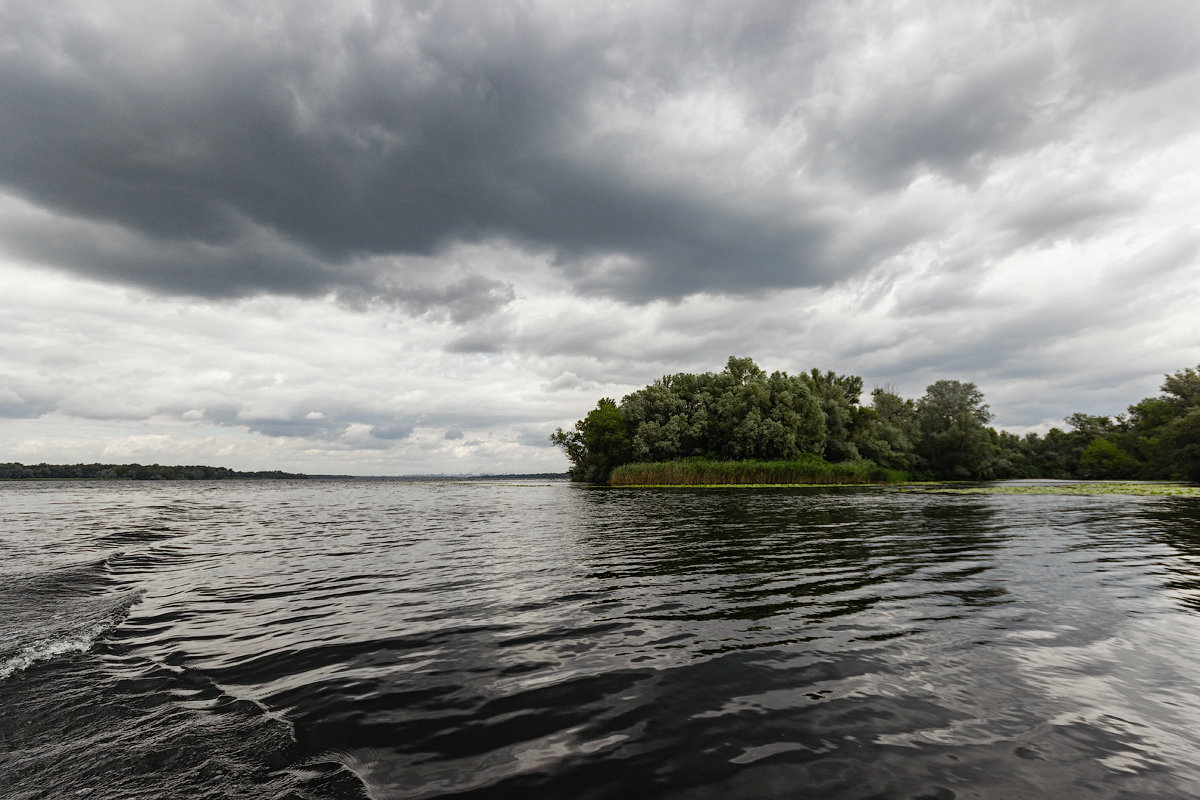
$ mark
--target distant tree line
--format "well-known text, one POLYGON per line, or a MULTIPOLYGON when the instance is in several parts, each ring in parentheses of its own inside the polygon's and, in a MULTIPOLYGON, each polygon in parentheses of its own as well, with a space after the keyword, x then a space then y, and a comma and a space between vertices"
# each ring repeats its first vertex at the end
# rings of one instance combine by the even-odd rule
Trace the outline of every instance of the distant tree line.
POLYGON ((832 463, 866 462, 919 479, 980 480, 1007 478, 1135 478, 1200 481, 1200 371, 1189 368, 1165 377, 1161 395, 1130 406, 1127 416, 1105 417, 1077 413, 1065 418, 1072 430, 1053 428, 1043 436, 1033 433, 1022 437, 990 427, 991 413, 975 383, 939 379, 919 399, 905 399, 886 387, 872 390, 869 405, 861 403, 862 378, 815 369, 796 375, 761 370, 750 358, 731 357, 721 373, 667 375, 617 401, 606 397, 570 430, 557 429, 549 438, 567 453, 573 479, 603 483, 618 465, 636 462, 661 462, 687 459, 772 461, 816 455, 832 463))
POLYGON ((279 471, 264 471, 242 472, 220 467, 194 465, 176 466, 129 464, 90 464, 56 465, 42 463, 33 465, 10 462, 0 464, 0 480, 35 479, 98 479, 155 480, 210 480, 233 479, 281 479, 302 478, 307 476, 279 471))

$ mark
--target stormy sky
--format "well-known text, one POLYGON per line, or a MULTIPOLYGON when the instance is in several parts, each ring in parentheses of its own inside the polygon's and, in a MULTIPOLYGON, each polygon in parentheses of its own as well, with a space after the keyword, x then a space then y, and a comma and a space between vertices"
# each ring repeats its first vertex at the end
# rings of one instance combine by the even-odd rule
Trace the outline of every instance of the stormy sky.
POLYGON ((606 396, 619 397, 668 372, 720 370, 729 355, 751 356, 766 370, 834 369, 915 398, 940 377, 976 382, 1005 430, 1042 432, 1075 410, 1112 415, 1158 390, 1162 375, 1200 362, 1200 5, 1191 0, 987 2, 408 2, 0 0, 0 461, 192 463, 359 474, 565 470, 567 460, 546 441, 606 396))

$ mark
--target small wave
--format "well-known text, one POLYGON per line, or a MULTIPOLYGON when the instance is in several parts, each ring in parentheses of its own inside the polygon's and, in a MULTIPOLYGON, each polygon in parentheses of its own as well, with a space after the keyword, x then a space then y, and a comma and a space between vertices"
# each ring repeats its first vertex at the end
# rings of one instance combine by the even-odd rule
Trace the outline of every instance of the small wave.
POLYGON ((22 671, 37 662, 48 660, 67 653, 84 652, 90 649, 95 640, 103 631, 98 629, 91 635, 83 635, 77 638, 54 640, 26 646, 17 654, 0 663, 0 680, 6 679, 16 672, 22 671))
POLYGON ((0 599, 22 594, 52 595, 93 593, 107 582, 107 575, 111 560, 124 555, 123 551, 117 550, 87 560, 66 563, 29 566, 20 564, 17 569, 10 569, 8 564, 0 564, 0 599))
POLYGON ((25 670, 36 663, 49 660, 65 654, 88 652, 99 638, 120 624, 128 615, 132 607, 142 599, 145 590, 138 589, 123 594, 101 619, 89 622, 72 630, 56 630, 34 641, 26 643, 13 653, 0 656, 0 680, 5 680, 15 673, 25 670))

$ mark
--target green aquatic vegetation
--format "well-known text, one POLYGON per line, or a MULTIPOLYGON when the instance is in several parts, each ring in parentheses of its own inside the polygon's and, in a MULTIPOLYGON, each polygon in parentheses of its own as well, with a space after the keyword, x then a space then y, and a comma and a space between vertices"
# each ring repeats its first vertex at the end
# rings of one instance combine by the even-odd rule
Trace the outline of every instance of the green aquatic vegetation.
POLYGON ((905 476, 899 472, 883 469, 868 461, 832 464, 814 455, 798 459, 771 461, 720 461, 696 458, 661 462, 647 462, 621 465, 612 472, 609 483, 614 486, 660 487, 665 486, 786 486, 865 484, 903 480, 905 476))
POLYGON ((1041 483, 1030 484, 1020 483, 1005 483, 975 486, 958 486, 942 484, 932 485, 908 485, 898 490, 908 492, 978 495, 1062 495, 1085 496, 1111 495, 1144 496, 1200 497, 1200 485, 1162 482, 1119 481, 1097 482, 1041 483))

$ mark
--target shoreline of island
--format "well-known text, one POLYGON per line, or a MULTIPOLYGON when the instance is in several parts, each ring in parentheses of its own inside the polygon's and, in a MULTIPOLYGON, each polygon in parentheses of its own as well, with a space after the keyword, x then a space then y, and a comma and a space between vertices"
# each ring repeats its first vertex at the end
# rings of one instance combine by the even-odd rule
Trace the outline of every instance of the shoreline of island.
POLYGON ((906 480, 983 481, 1002 479, 1167 480, 1200 483, 1200 366, 1165 375, 1160 396, 1146 398, 1114 417, 1077 412, 1065 418, 1072 431, 1051 427, 1043 436, 1031 431, 1022 436, 991 427, 992 413, 975 383, 942 379, 930 384, 921 398, 904 398, 889 387, 876 387, 864 403, 862 377, 815 369, 793 375, 778 370, 769 374, 748 357, 730 356, 723 371, 666 375, 618 400, 604 397, 571 429, 557 428, 548 438, 567 455, 573 481, 621 486, 754 485, 819 485, 889 483, 906 480))

